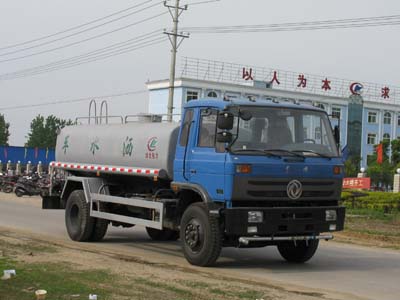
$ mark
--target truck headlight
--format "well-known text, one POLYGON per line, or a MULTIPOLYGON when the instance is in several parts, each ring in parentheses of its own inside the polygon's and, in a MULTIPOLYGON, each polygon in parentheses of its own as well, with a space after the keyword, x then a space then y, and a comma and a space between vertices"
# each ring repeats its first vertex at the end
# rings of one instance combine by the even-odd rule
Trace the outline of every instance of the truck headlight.
POLYGON ((326 221, 336 221, 337 219, 337 214, 336 210, 327 210, 325 211, 326 213, 326 221))
POLYGON ((263 221, 263 212, 261 211, 249 211, 248 214, 248 223, 262 223, 263 221))

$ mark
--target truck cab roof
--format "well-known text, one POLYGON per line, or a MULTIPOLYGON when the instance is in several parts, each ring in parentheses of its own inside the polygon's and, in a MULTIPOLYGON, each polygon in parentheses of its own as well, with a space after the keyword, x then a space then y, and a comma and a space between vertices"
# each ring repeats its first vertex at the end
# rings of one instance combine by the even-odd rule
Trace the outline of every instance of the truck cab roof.
POLYGON ((297 109, 301 108, 304 109, 313 110, 321 112, 326 112, 322 109, 308 104, 303 104, 284 101, 279 102, 277 101, 269 101, 260 99, 256 100, 242 99, 233 99, 225 100, 221 98, 200 98, 202 99, 193 100, 189 102, 184 106, 185 108, 204 107, 214 107, 222 110, 228 106, 256 106, 263 107, 297 109))

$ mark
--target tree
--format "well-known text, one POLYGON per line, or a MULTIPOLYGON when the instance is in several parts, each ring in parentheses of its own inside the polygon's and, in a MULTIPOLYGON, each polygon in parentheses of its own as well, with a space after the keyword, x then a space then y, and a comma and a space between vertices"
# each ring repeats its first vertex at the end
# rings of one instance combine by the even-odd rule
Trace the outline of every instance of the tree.
POLYGON ((397 165, 396 166, 400 164, 400 140, 398 139, 396 139, 391 142, 392 157, 391 160, 393 165, 397 165))
POLYGON ((66 126, 72 125, 74 123, 70 120, 66 120, 58 118, 53 115, 49 115, 46 119, 43 116, 39 115, 32 120, 30 127, 31 129, 27 139, 26 146, 30 147, 49 148, 55 148, 56 144, 57 134, 58 131, 66 126))
MULTIPOLYGON (((388 185, 392 185, 395 165, 392 160, 391 162, 388 155, 389 151, 389 145, 390 145, 389 141, 385 140, 381 142, 383 145, 383 160, 382 164, 377 164, 377 150, 376 152, 377 145, 375 148, 373 155, 369 156, 367 172, 369 178, 370 177, 373 184, 377 185, 380 183, 386 186, 388 185)), ((392 159, 393 161, 393 154, 392 159)))
POLYGON ((361 158, 360 156, 351 156, 350 158, 346 160, 344 164, 345 170, 345 176, 348 177, 356 177, 360 170, 360 166, 361 158))
POLYGON ((9 131, 9 128, 10 124, 5 121, 5 119, 4 115, 0 114, 0 146, 8 146, 8 140, 10 135, 9 131))

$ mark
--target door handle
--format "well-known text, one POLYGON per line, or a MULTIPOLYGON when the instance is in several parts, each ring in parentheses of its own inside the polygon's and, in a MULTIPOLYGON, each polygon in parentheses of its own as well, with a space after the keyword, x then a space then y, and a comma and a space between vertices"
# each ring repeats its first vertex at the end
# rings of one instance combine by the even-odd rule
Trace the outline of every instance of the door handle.
POLYGON ((195 174, 196 174, 197 171, 194 169, 190 169, 190 173, 195 174))

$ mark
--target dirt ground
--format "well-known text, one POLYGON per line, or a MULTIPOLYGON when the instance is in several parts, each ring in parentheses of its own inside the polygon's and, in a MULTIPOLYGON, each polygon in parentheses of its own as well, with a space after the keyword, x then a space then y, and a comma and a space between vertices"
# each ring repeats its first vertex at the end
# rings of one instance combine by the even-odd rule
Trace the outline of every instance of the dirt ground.
POLYGON ((346 221, 345 230, 342 232, 335 233, 335 241, 357 244, 366 246, 370 246, 400 250, 400 221, 386 221, 358 216, 347 216, 346 221))
POLYGON ((14 194, 16 193, 8 193, 0 192, 0 195, 1 201, 14 202, 16 202, 22 204, 26 204, 31 205, 37 207, 41 207, 42 204, 41 199, 39 196, 34 196, 30 197, 28 196, 18 197, 14 194))
POLYGON ((41 237, 19 231, 9 230, 0 227, 0 256, 12 256, 14 260, 25 265, 40 264, 59 264, 66 265, 71 269, 83 271, 103 270, 108 272, 111 276, 113 283, 110 299, 227 299, 280 299, 284 300, 349 299, 342 295, 334 295, 316 291, 304 291, 300 288, 294 287, 283 287, 266 282, 259 282, 234 278, 213 274, 212 269, 199 268, 197 271, 167 264, 154 264, 148 261, 141 261, 136 258, 120 253, 110 253, 105 251, 95 250, 90 247, 80 247, 67 243, 44 241, 41 237))

